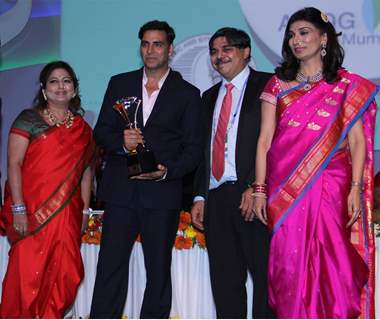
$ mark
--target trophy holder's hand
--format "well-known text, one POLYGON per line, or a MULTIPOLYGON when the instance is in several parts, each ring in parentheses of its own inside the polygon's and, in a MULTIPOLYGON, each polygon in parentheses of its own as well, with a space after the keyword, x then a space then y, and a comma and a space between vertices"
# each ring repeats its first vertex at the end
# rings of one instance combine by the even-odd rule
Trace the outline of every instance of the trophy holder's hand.
POLYGON ((128 129, 124 129, 123 136, 124 134, 124 145, 126 149, 130 152, 131 152, 135 153, 138 145, 140 144, 144 144, 144 141, 142 133, 140 129, 136 128, 126 128, 128 129))
POLYGON ((130 179, 143 180, 157 180, 162 178, 166 175, 167 171, 167 168, 161 164, 158 164, 157 167, 158 170, 151 172, 147 173, 143 173, 139 175, 131 177, 130 179))

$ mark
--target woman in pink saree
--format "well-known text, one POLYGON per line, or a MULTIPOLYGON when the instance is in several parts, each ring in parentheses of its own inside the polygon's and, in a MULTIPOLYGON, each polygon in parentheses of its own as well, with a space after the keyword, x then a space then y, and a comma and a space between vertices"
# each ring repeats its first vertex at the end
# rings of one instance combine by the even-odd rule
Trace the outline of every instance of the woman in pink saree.
POLYGON ((262 125, 257 149, 256 172, 255 215, 272 230, 268 273, 270 305, 278 318, 374 318, 374 257, 373 212, 373 145, 376 107, 374 98, 378 90, 375 84, 342 68, 344 53, 338 42, 336 31, 326 15, 314 8, 305 8, 295 13, 290 17, 285 33, 282 50, 283 60, 262 94, 262 125))

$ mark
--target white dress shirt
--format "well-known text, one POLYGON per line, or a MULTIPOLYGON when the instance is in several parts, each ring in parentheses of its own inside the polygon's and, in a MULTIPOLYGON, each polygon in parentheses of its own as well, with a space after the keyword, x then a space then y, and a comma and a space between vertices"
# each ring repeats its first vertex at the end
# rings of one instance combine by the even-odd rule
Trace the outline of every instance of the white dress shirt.
POLYGON ((170 71, 170 67, 161 79, 159 80, 158 85, 158 89, 152 92, 152 93, 149 97, 149 95, 145 86, 148 80, 148 79, 145 72, 145 67, 143 71, 142 90, 142 101, 143 115, 143 119, 144 127, 151 113, 162 86, 166 79, 170 71))
MULTIPOLYGON (((235 181, 237 180, 235 156, 238 125, 240 116, 241 107, 244 96, 247 81, 250 71, 247 65, 240 73, 233 78, 231 82, 234 86, 232 90, 232 103, 230 116, 227 129, 227 141, 225 151, 225 163, 223 175, 219 181, 214 178, 211 169, 210 176, 210 184, 209 188, 212 189, 216 188, 227 181, 235 181)), ((226 93, 226 89, 225 85, 229 82, 223 79, 218 95, 215 106, 212 125, 212 137, 210 149, 210 169, 212 165, 213 144, 215 136, 220 113, 223 100, 226 93)))
MULTIPOLYGON (((215 189, 225 182, 230 181, 237 181, 236 164, 235 162, 236 158, 236 144, 238 127, 241 109, 247 82, 250 72, 248 64, 240 73, 233 78, 231 82, 234 86, 232 90, 232 103, 230 116, 227 129, 227 141, 225 151, 225 162, 223 175, 219 181, 214 178, 212 174, 212 170, 210 170, 210 180, 209 189, 215 189)), ((223 78, 218 94, 214 110, 212 125, 212 132, 210 148, 210 168, 212 168, 212 158, 213 144, 223 100, 227 90, 225 86, 229 82, 223 78)), ((204 198, 200 196, 195 196, 194 201, 204 200, 204 198)))

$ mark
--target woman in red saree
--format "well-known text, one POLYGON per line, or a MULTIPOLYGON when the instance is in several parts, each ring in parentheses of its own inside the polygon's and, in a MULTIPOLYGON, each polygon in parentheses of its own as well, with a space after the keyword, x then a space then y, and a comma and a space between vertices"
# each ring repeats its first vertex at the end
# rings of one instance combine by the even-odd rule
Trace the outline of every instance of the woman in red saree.
POLYGON ((40 81, 41 87, 35 99, 35 108, 22 111, 11 127, 8 144, 8 180, 6 184, 5 199, 0 222, 11 243, 8 266, 3 285, 0 313, 1 318, 62 318, 69 307, 73 304, 78 287, 83 277, 83 266, 80 251, 81 230, 86 223, 86 219, 82 212, 89 207, 91 180, 90 164, 94 151, 91 129, 81 116, 80 99, 78 95, 78 81, 72 68, 66 62, 58 61, 47 64, 40 73, 40 81))
POLYGON ((373 145, 376 107, 374 98, 378 91, 375 84, 359 76, 342 69, 343 51, 338 42, 336 31, 326 15, 314 8, 305 8, 295 13, 290 17, 285 34, 282 51, 284 60, 276 70, 276 74, 268 83, 262 95, 262 126, 257 150, 256 171, 255 213, 273 232, 270 248, 268 277, 270 304, 278 318, 374 318, 374 265, 373 204, 373 145))

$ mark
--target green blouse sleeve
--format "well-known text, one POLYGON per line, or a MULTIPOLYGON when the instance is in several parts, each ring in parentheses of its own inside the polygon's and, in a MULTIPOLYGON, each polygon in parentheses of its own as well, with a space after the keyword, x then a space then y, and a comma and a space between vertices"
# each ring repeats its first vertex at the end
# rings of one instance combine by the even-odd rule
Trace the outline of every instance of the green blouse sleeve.
POLYGON ((20 113, 14 121, 9 132, 23 136, 30 139, 46 130, 49 126, 42 118, 36 110, 30 109, 25 109, 20 113))

